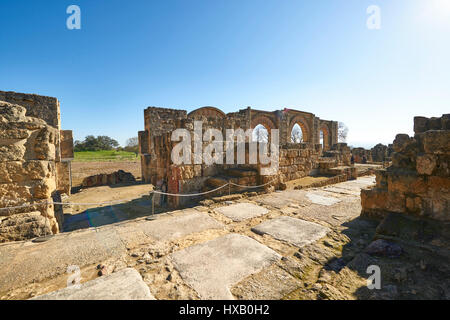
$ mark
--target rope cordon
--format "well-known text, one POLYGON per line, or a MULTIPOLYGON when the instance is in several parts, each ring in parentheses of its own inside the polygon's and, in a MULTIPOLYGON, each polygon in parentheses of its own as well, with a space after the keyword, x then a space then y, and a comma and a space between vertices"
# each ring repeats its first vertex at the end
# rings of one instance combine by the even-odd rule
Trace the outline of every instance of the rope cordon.
MULTIPOLYGON (((61 202, 45 201, 40 203, 26 204, 16 206, 0 208, 0 211, 7 210, 11 210, 29 207, 35 206, 50 205, 82 205, 86 206, 95 205, 109 205, 136 200, 136 198, 129 199, 113 200, 104 202, 88 203, 81 203, 61 202)), ((258 188, 263 187, 277 180, 279 178, 276 178, 264 184, 256 186, 247 186, 241 185, 231 182, 231 181, 223 185, 211 190, 199 193, 187 194, 178 194, 163 192, 156 190, 149 191, 149 195, 153 193, 156 194, 171 196, 189 197, 205 195, 219 190, 224 188, 228 186, 233 186, 250 189, 251 188, 258 188)))

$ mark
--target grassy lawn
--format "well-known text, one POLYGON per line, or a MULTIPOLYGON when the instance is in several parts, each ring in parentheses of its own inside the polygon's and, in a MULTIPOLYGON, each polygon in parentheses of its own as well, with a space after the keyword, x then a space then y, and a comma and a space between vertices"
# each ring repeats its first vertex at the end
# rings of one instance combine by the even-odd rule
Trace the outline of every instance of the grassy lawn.
POLYGON ((90 151, 74 152, 74 161, 82 162, 97 161, 137 161, 137 157, 135 153, 131 152, 122 151, 108 150, 104 150, 100 151, 90 151))

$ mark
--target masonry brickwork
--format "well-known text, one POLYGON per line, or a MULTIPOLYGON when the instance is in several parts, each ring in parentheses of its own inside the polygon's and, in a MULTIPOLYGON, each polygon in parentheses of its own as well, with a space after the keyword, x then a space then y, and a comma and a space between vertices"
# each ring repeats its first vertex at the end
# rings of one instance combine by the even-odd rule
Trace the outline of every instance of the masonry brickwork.
MULTIPOLYGON (((319 171, 319 163, 324 156, 331 157, 334 164, 350 163, 350 149, 344 144, 338 145, 337 141, 338 133, 338 122, 323 120, 311 113, 289 109, 279 110, 271 112, 249 108, 226 114, 214 107, 204 107, 188 113, 184 110, 150 107, 144 110, 145 131, 139 131, 139 141, 141 157, 142 176, 144 181, 159 186, 164 179, 168 186, 168 192, 176 194, 204 191, 230 181, 240 184, 253 185, 264 184, 274 180, 266 188, 273 188, 286 181, 300 178, 319 171), (181 128, 188 129, 193 138, 195 134, 194 129, 194 121, 203 121, 203 135, 206 130, 211 128, 220 130, 225 139, 227 129, 253 129, 258 125, 263 125, 270 134, 273 129, 279 129, 279 170, 271 175, 261 175, 261 170, 265 167, 259 164, 249 164, 248 157, 249 143, 247 139, 245 151, 246 164, 224 164, 212 164, 174 165, 171 160, 171 150, 177 142, 171 142, 171 135, 174 130, 181 128), (302 128, 303 142, 295 144, 291 142, 291 131, 296 123, 302 128), (323 144, 320 144, 321 132, 323 136, 323 144), (325 156, 324 152, 330 152, 325 156)), ((178 197, 169 197, 172 206, 177 206, 189 199, 178 197)), ((225 152, 218 157, 225 157, 225 152)))
POLYGON ((404 134, 398 134, 394 140, 391 167, 376 171, 376 187, 361 191, 362 215, 369 218, 382 219, 389 213, 396 213, 410 216, 444 222, 450 222, 450 114, 437 118, 414 117, 414 138, 404 134))
POLYGON ((62 229, 63 219, 63 214, 59 205, 56 210, 50 202, 60 199, 61 192, 70 194, 71 183, 70 162, 73 157, 72 131, 60 131, 59 101, 55 98, 11 92, 0 91, 0 242, 27 239, 50 233, 57 233, 62 229), (20 208, 7 209, 16 206, 20 208))

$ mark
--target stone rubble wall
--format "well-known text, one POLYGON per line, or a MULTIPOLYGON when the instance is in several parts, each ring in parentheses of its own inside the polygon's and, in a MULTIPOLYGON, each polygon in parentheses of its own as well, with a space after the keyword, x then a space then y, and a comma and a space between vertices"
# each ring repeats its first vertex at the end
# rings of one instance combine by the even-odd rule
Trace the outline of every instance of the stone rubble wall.
POLYGON ((371 150, 368 150, 361 147, 357 147, 359 148, 353 148, 352 151, 351 151, 355 161, 355 163, 361 163, 363 162, 363 158, 365 157, 367 162, 372 162, 372 157, 371 150))
POLYGON ((392 144, 390 144, 387 146, 382 144, 378 144, 369 150, 360 147, 358 148, 352 148, 351 153, 354 157, 356 163, 363 163, 363 158, 365 155, 367 163, 373 162, 378 163, 382 163, 391 161, 391 156, 394 150, 392 144))
POLYGON ((46 230, 56 234, 60 229, 62 224, 62 215, 57 212, 56 216, 52 205, 43 204, 47 201, 52 202, 54 194, 57 190, 56 175, 57 177, 56 164, 58 155, 59 129, 47 124, 44 120, 26 116, 27 109, 21 106, 0 101, 0 208, 32 204, 30 207, 8 210, 0 210, 0 242, 15 240, 20 240, 41 235, 41 232, 46 230))
MULTIPOLYGON (((168 185, 168 193, 195 193, 204 190, 205 182, 216 176, 225 174, 226 170, 232 168, 255 170, 260 174, 263 166, 248 164, 248 140, 246 140, 246 165, 227 165, 225 159, 225 145, 223 154, 219 156, 224 164, 207 165, 203 163, 195 164, 194 154, 191 159, 192 164, 174 165, 171 159, 171 151, 178 142, 171 142, 171 134, 175 129, 184 128, 194 137, 194 121, 203 121, 203 133, 210 128, 221 130, 225 140, 226 135, 226 129, 251 129, 258 124, 263 124, 269 132, 273 129, 280 129, 280 163, 279 170, 270 176, 249 176, 239 178, 239 184, 252 185, 264 184, 273 180, 277 180, 267 188, 273 188, 285 181, 301 178, 308 175, 313 171, 318 171, 319 159, 322 155, 322 146, 318 144, 321 128, 327 132, 327 147, 332 154, 333 160, 337 165, 349 162, 350 156, 350 149, 344 144, 337 144, 337 122, 321 120, 310 113, 287 109, 280 111, 270 112, 250 109, 250 107, 233 113, 225 114, 221 111, 213 107, 206 107, 195 110, 189 114, 184 110, 150 107, 144 110, 145 130, 138 133, 140 149, 143 181, 159 186, 164 179, 168 185), (305 143, 298 144, 290 143, 290 131, 295 123, 300 123, 305 135, 305 143)), ((176 201, 172 205, 176 206, 189 199, 178 197, 168 197, 169 202, 176 201)), ((203 148, 210 143, 203 141, 203 148)))
POLYGON ((313 146, 307 143, 297 144, 290 143, 282 146, 280 149, 279 170, 280 182, 283 182, 298 179, 309 175, 313 170, 318 168, 319 164, 318 160, 321 154, 321 144, 313 146))
POLYGON ((361 194, 362 210, 362 215, 370 218, 381 219, 385 217, 387 213, 399 213, 414 217, 431 219, 438 221, 450 221, 450 114, 437 118, 415 117, 414 122, 415 137, 410 137, 405 134, 398 134, 394 140, 391 167, 376 171, 376 186, 370 189, 362 190, 361 194))
POLYGON ((135 177, 131 173, 121 170, 108 174, 100 174, 87 177, 83 179, 82 184, 83 187, 91 187, 109 185, 113 185, 123 183, 131 183, 136 181, 135 177))

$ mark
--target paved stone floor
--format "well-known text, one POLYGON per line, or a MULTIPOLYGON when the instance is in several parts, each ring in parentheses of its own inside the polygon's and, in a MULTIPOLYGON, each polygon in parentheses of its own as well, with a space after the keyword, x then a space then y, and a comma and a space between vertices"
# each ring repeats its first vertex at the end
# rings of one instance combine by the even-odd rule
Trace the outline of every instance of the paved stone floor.
POLYGON ((286 216, 282 216, 277 218, 266 221, 252 228, 253 231, 259 234, 268 234, 276 239, 288 242, 298 247, 302 247, 325 236, 330 229, 315 223, 309 222, 299 219, 286 216))
POLYGON ((244 203, 239 203, 221 207, 215 209, 215 211, 224 215, 228 217, 234 221, 241 221, 252 218, 266 214, 270 211, 265 208, 251 203, 247 203, 243 202, 244 203))
MULTIPOLYGON (((67 281, 67 266, 74 265, 80 268, 84 283, 97 278, 96 266, 100 263, 108 265, 111 272, 117 272, 128 267, 136 269, 156 299, 264 298, 279 299, 296 290, 306 281, 300 280, 299 275, 306 270, 305 259, 299 259, 299 247, 309 252, 311 246, 316 246, 314 250, 330 250, 320 242, 328 235, 337 239, 346 238, 339 233, 347 228, 346 224, 358 218, 361 210, 359 193, 361 188, 374 184, 374 177, 369 176, 327 187, 302 190, 288 190, 238 199, 232 204, 218 203, 156 215, 154 222, 142 218, 56 235, 48 241, 40 243, 25 241, 0 245, 0 299, 24 299, 45 294, 64 288, 67 281)), ((316 257, 314 261, 322 261, 316 257)))
POLYGON ((149 288, 142 279, 139 273, 134 269, 130 268, 126 268, 110 275, 93 280, 77 286, 76 284, 48 294, 32 298, 32 300, 155 300, 150 291, 149 288))
POLYGON ((175 252, 172 257, 175 266, 180 272, 183 279, 197 291, 202 299, 234 299, 229 288, 234 284, 242 280, 247 276, 268 266, 282 258, 279 254, 251 238, 237 234, 230 234, 175 252))

